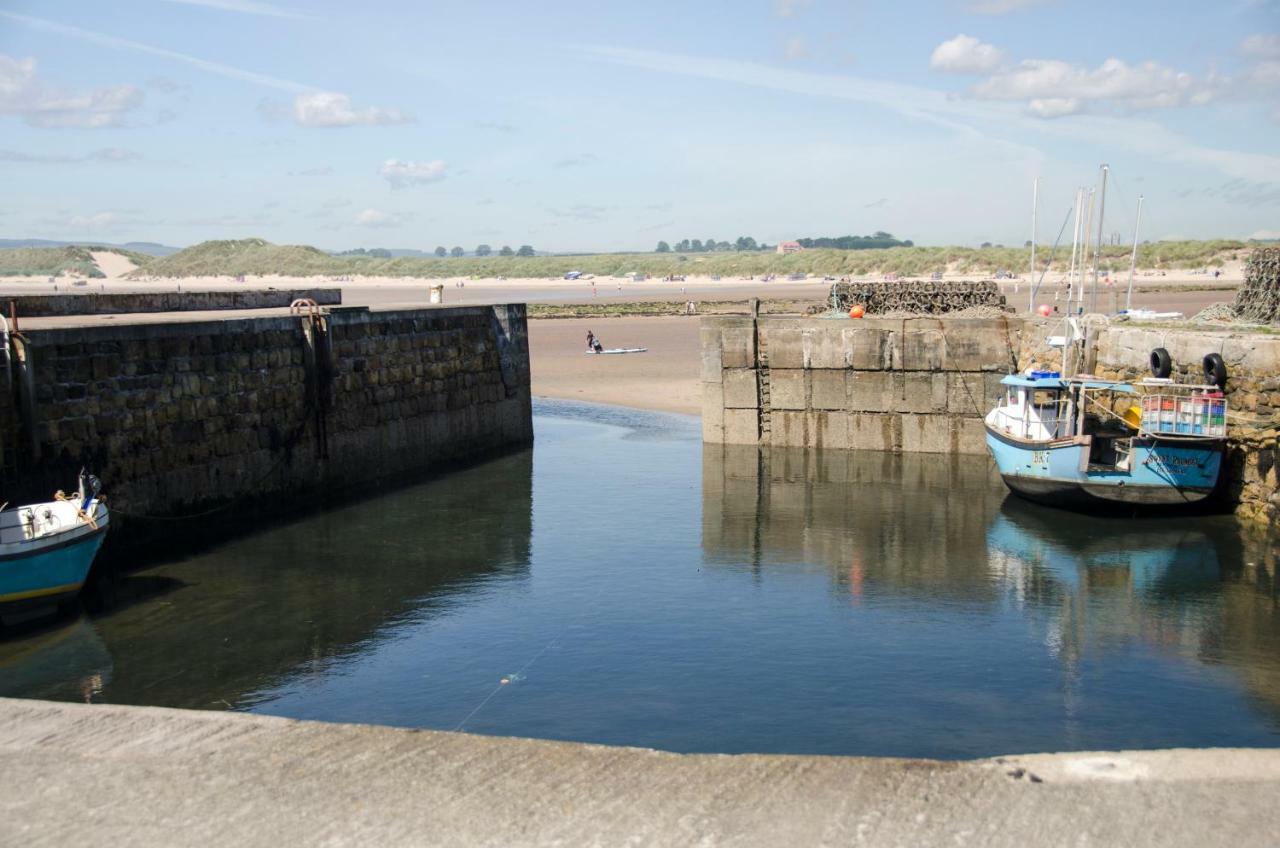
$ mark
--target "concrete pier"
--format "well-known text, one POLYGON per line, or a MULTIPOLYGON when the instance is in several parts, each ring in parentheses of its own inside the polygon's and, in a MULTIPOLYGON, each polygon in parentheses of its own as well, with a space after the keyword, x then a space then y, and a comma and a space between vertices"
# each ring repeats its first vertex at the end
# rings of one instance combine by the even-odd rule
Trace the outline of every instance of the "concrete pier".
POLYGON ((680 755, 648 750, 289 720, 238 714, 0 699, 0 844, 36 847, 101 841, 130 846, 435 845, 501 846, 582 845, 1161 846, 1274 846, 1280 839, 1273 808, 1280 786, 1280 750, 1223 749, 1038 755, 960 762, 839 757, 680 755))

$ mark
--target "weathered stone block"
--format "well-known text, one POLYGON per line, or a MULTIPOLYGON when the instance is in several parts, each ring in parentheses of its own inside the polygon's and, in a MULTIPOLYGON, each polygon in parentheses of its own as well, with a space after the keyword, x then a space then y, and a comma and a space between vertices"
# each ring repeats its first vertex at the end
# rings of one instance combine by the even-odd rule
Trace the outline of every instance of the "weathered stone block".
POLYGON ((916 414, 902 415, 902 435, 901 450, 906 453, 953 453, 959 436, 958 427, 959 419, 948 415, 916 414))
POLYGON ((809 372, 811 397, 810 406, 816 410, 847 410, 848 406, 847 381, 852 373, 844 370, 815 370, 809 372))
POLYGON ((853 412, 885 412, 893 409, 893 384, 894 376, 891 372, 877 371, 850 371, 847 377, 848 409, 853 412))
POLYGON ((725 444, 759 444, 759 433, 758 412, 754 409, 740 409, 726 408, 724 412, 724 420, 723 424, 724 440, 725 444))
POLYGON ((799 369, 805 367, 805 344, 803 330, 770 326, 767 321, 761 326, 762 352, 767 358, 770 367, 780 369, 799 369))
POLYGON ((743 327, 725 327, 720 330, 721 336, 722 364, 725 369, 731 369, 743 368, 750 369, 755 367, 756 360, 754 330, 751 326, 743 327))
POLYGON ((892 410, 900 412, 924 413, 945 412, 947 407, 947 375, 942 373, 916 372, 909 371, 892 374, 892 410))
POLYGON ((899 334, 898 341, 900 353, 900 369, 907 371, 937 371, 942 369, 944 360, 945 346, 943 333, 939 330, 929 329, 911 329, 909 324, 908 329, 903 333, 899 334))
POLYGON ((811 413, 812 429, 812 446, 816 448, 843 449, 849 448, 849 421, 851 417, 846 411, 815 411, 811 413))
POLYGON ((847 416, 848 445, 851 449, 893 452, 899 450, 900 430, 900 416, 892 414, 863 414, 847 416))
POLYGON ((757 380, 757 372, 752 369, 733 368, 724 370, 722 376, 724 407, 731 409, 757 409, 759 404, 757 380))
POLYGON ((720 328, 712 326, 700 327, 701 359, 701 374, 700 379, 705 383, 720 383, 722 379, 723 357, 722 334, 720 328))
POLYGON ((803 410, 808 407, 806 385, 807 372, 803 370, 786 370, 772 368, 769 373, 771 399, 770 404, 774 410, 803 410))
POLYGON ((771 417, 771 431, 770 444, 775 446, 792 447, 805 447, 808 443, 808 421, 809 413, 802 411, 775 411, 771 417))
POLYGON ((892 356, 888 346, 890 331, 878 328, 861 327, 844 331, 847 349, 846 357, 850 367, 859 370, 885 370, 891 367, 892 356))

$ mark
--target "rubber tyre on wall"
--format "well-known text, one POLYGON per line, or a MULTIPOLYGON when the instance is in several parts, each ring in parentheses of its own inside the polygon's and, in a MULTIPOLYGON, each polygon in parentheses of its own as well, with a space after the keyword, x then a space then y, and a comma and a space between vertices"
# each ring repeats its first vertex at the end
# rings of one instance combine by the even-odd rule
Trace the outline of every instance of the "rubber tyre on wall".
POLYGON ((1150 355, 1150 366, 1151 372, 1154 377, 1162 379, 1167 378, 1171 375, 1173 367, 1173 363, 1170 355, 1166 349, 1162 348, 1155 348, 1150 355))
POLYGON ((1203 367, 1206 383, 1216 386, 1220 390, 1225 388, 1228 376, 1225 362, 1219 353, 1211 353, 1204 356, 1203 367))

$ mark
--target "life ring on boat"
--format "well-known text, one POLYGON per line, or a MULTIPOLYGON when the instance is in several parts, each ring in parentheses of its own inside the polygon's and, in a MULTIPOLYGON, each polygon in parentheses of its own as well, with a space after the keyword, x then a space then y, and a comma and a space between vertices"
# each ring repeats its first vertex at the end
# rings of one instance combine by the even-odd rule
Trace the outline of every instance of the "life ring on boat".
POLYGON ((1210 353, 1203 358, 1203 369, 1206 383, 1216 386, 1219 390, 1225 389, 1228 375, 1226 365, 1222 356, 1217 353, 1210 353))
POLYGON ((1167 378, 1171 375, 1173 366, 1172 358, 1166 349, 1161 347, 1153 350, 1150 355, 1150 367, 1152 375, 1157 378, 1162 379, 1167 378))

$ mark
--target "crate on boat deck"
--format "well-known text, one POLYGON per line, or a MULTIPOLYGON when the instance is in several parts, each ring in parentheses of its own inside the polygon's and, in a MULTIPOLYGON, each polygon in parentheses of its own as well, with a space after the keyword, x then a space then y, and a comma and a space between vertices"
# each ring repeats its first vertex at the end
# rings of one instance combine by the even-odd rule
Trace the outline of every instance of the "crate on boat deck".
POLYGON ((1141 400, 1142 428, 1150 433, 1195 436, 1224 437, 1226 433, 1226 400, 1222 393, 1217 391, 1206 391, 1177 396, 1160 394, 1145 395, 1141 400))

